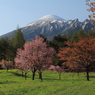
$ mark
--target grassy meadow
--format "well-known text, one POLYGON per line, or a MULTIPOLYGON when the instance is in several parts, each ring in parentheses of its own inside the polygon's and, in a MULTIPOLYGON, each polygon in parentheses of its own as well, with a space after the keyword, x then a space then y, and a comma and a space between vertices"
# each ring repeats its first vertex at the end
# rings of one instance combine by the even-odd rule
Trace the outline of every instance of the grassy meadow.
POLYGON ((38 73, 36 73, 36 75, 35 80, 31 80, 31 72, 27 74, 27 79, 25 80, 23 76, 22 78, 20 71, 16 69, 15 70, 13 69, 14 70, 9 70, 9 72, 6 72, 6 70, 0 70, 0 95, 95 95, 95 74, 93 73, 90 74, 90 81, 86 81, 86 75, 83 73, 79 74, 79 77, 77 73, 62 73, 61 78, 61 80, 59 80, 59 78, 58 73, 51 71, 47 71, 43 72, 43 81, 40 81, 38 78, 38 73))

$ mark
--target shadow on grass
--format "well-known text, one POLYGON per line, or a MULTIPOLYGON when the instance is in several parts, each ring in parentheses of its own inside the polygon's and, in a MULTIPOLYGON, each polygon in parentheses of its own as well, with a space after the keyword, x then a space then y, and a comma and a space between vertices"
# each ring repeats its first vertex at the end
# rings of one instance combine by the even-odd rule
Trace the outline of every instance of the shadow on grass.
POLYGON ((43 78, 43 80, 48 81, 74 81, 72 80, 76 81, 74 80, 79 81, 76 79, 65 79, 61 78, 63 79, 55 78, 57 79, 53 78, 43 78))
POLYGON ((23 75, 15 72, 11 72, 15 75, 17 76, 26 77, 23 75))
POLYGON ((95 76, 89 76, 89 78, 95 78, 95 76))
POLYGON ((43 80, 50 81, 84 81, 86 79, 82 78, 72 78, 74 77, 70 78, 60 78, 62 79, 56 78, 52 78, 46 77, 48 78, 43 78, 43 80))
MULTIPOLYGON (((24 77, 25 79, 25 77, 24 73, 23 75, 19 73, 15 72, 12 72, 12 74, 16 75, 14 76, 24 77)), ((26 78, 29 78, 28 74, 27 73, 26 78)))
MULTIPOLYGON (((0 84, 6 84, 17 83, 16 81, 9 81, 8 80, 0 82, 0 84)), ((0 95, 1 95, 1 94, 0 93, 0 95)))
MULTIPOLYGON (((95 78, 95 76, 91 75, 90 74, 89 78, 95 78)), ((87 77, 86 75, 85 77, 87 77)))

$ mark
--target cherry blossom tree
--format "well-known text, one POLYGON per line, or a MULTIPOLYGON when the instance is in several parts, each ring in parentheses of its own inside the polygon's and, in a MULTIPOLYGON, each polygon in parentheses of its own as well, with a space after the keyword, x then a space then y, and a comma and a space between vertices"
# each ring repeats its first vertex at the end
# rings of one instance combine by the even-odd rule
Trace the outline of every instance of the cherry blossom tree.
POLYGON ((44 39, 38 36, 37 36, 35 40, 34 40, 30 43, 26 43, 26 48, 28 48, 28 50, 27 50, 29 54, 30 58, 29 56, 29 62, 32 66, 34 71, 35 70, 38 70, 39 76, 39 77, 42 81, 42 71, 48 68, 52 63, 53 55, 56 53, 54 49, 47 46, 46 42, 44 42, 44 39), (30 47, 28 46, 27 45, 27 44, 32 45, 30 47))
POLYGON ((22 74, 22 77, 24 72, 25 74, 25 78, 26 80, 26 75, 30 67, 29 68, 28 62, 27 51, 26 51, 22 49, 18 49, 17 52, 16 58, 14 59, 15 61, 15 67, 21 70, 22 74))
POLYGON ((6 69, 8 73, 9 68, 10 69, 13 68, 13 62, 12 61, 2 60, 1 63, 2 63, 2 67, 6 69))
POLYGON ((64 70, 62 67, 58 66, 50 65, 51 66, 47 69, 53 71, 58 72, 59 76, 59 79, 61 79, 61 73, 65 71, 64 70))
POLYGON ((29 69, 30 70, 31 70, 33 74, 32 76, 32 80, 34 80, 35 74, 36 71, 38 71, 39 75, 39 77, 42 81, 42 71, 46 70, 52 63, 53 62, 52 58, 53 60, 53 55, 56 53, 54 49, 50 47, 47 46, 46 42, 44 42, 44 39, 38 36, 35 38, 35 39, 30 42, 26 42, 24 46, 24 50, 20 49, 18 49, 16 58, 15 59, 16 63, 20 63, 24 65, 26 70, 28 68, 26 68, 28 65, 29 69))

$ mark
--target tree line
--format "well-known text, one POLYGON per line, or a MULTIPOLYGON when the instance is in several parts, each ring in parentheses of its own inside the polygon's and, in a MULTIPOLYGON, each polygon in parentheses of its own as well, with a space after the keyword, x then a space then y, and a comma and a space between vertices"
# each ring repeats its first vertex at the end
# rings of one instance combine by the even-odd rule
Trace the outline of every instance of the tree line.
MULTIPOLYGON (((24 37, 21 31, 22 30, 18 28, 15 32, 12 38, 10 39, 6 37, 1 39, 0 40, 0 61, 4 60, 2 61, 6 60, 7 61, 12 61, 13 64, 11 65, 14 65, 14 59, 16 55, 16 52, 18 48, 23 48, 23 46, 25 42, 24 37)), ((3 68, 1 66, 2 62, 0 62, 0 67, 3 68)), ((4 67, 4 66, 3 65, 3 67, 4 67)), ((6 66, 5 67, 6 69, 6 66)))
MULTIPOLYGON (((24 39, 23 33, 22 35, 21 29, 17 29, 14 35, 11 39, 8 39, 7 37, 0 39, 0 61, 1 59, 0 67, 3 63, 3 68, 6 68, 7 70, 11 67, 20 69, 22 72, 22 77, 24 72, 25 76, 29 70, 32 72, 32 78, 34 81, 35 73, 37 70, 39 74, 39 78, 42 80, 42 71, 47 70, 47 68, 50 68, 54 67, 53 69, 54 70, 61 72, 63 67, 63 71, 71 71, 78 72, 85 71, 87 74, 87 80, 89 80, 89 73, 90 71, 94 71, 94 45, 95 31, 93 30, 92 30, 87 33, 83 32, 85 31, 81 29, 79 31, 74 33, 73 35, 71 34, 70 34, 66 36, 58 35, 54 36, 52 40, 51 41, 47 40, 47 38, 42 35, 40 35, 33 40, 28 42, 27 43, 24 39), (53 66, 59 66, 58 68, 60 68, 57 70, 58 69, 54 69, 58 67, 56 67, 53 66)), ((2 68, 1 66, 0 68, 2 68)))

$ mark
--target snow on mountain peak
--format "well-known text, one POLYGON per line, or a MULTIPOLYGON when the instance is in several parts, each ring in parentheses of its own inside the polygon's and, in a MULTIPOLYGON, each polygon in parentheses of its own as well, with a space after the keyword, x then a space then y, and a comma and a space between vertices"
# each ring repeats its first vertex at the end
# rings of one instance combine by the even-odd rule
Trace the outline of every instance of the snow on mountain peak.
POLYGON ((47 23, 52 21, 55 22, 56 22, 56 20, 62 21, 66 21, 64 19, 58 16, 54 15, 50 15, 52 14, 44 16, 43 17, 27 25, 24 27, 35 25, 43 25, 47 24, 47 23))
POLYGON ((39 19, 40 20, 52 21, 53 20, 65 20, 62 18, 58 16, 54 15, 49 14, 51 15, 47 15, 39 19))

